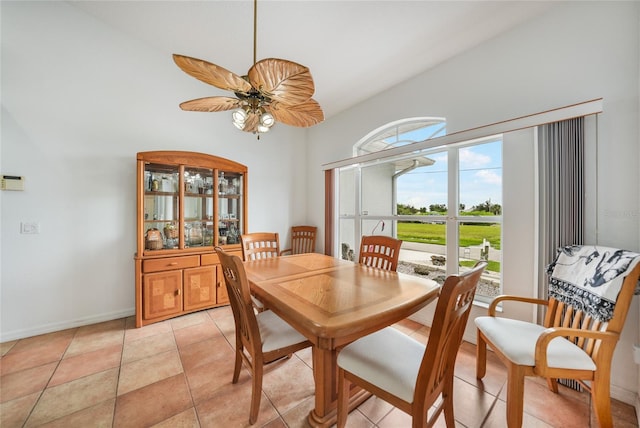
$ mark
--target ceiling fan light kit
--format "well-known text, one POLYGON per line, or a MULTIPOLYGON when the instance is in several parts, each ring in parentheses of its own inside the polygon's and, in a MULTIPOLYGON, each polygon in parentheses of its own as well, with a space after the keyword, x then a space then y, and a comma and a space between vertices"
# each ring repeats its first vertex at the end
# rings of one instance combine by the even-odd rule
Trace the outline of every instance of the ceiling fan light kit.
POLYGON ((256 62, 257 0, 254 0, 254 41, 253 64, 246 76, 240 76, 219 66, 206 61, 178 54, 173 55, 174 61, 184 72, 201 81, 221 89, 234 92, 235 97, 217 96, 196 99, 180 103, 180 109, 188 111, 216 112, 232 110, 232 122, 238 129, 256 134, 265 133, 277 122, 298 127, 309 127, 324 121, 324 114, 319 104, 312 97, 315 90, 313 79, 308 68, 295 62, 276 58, 269 58, 256 62))

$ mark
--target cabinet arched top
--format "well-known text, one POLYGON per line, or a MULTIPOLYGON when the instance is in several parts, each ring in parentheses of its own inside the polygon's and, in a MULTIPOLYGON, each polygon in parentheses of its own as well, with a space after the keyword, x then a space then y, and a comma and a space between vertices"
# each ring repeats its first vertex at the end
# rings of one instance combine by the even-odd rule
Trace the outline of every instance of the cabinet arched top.
POLYGON ((149 151, 147 152, 141 152, 137 153, 137 160, 140 161, 156 163, 179 164, 197 167, 213 168, 213 166, 218 169, 246 173, 248 168, 244 165, 228 159, 212 155, 202 153, 186 151, 149 151))

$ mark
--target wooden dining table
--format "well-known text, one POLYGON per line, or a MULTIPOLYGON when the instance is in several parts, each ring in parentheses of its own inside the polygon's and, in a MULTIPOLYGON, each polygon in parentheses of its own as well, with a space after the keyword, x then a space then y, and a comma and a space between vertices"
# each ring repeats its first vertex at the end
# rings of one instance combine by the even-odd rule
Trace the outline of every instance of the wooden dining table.
MULTIPOLYGON (((310 253, 248 261, 244 263, 252 293, 268 307, 309 339, 312 344, 315 391, 315 406, 309 415, 308 421, 312 427, 328 427, 335 423, 337 406, 337 354, 342 347, 361 337, 402 320, 425 306, 438 297, 440 286, 435 281, 395 272, 375 268, 317 253, 310 253)), ((353 390, 350 399, 350 410, 358 406, 371 395, 362 390, 353 390)))

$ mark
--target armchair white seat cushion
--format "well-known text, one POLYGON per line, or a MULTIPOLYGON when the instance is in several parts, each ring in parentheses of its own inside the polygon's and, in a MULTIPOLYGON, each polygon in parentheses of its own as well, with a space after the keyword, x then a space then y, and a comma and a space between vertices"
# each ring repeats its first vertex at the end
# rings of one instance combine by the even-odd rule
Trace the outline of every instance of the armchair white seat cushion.
POLYGON ((256 314, 256 318, 258 323, 262 344, 262 352, 266 353, 287 347, 297 343, 304 342, 306 338, 277 315, 270 310, 267 310, 256 314))
MULTIPOLYGON (((526 366, 535 366, 535 351, 537 339, 547 328, 528 322, 504 318, 486 316, 476 318, 475 323, 478 329, 515 364, 526 366)), ((549 343, 547 355, 549 367, 589 370, 595 370, 596 366, 590 356, 579 347, 562 337, 557 337, 549 343)))
POLYGON ((397 396, 410 403, 413 402, 416 381, 426 346, 391 327, 388 327, 379 331, 366 336, 347 346, 338 354, 338 365, 342 368, 397 396))

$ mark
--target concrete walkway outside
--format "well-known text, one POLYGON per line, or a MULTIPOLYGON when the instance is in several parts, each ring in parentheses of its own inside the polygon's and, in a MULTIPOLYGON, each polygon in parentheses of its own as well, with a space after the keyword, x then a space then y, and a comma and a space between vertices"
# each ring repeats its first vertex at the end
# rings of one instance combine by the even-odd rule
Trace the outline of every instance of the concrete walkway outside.
MULTIPOLYGON (((400 252, 398 271, 404 273, 429 277, 442 283, 446 276, 446 271, 445 266, 434 265, 430 256, 444 256, 445 252, 445 247, 441 245, 414 243, 416 242, 403 242, 400 252)), ((477 293, 487 296, 496 296, 500 291, 500 272, 484 271, 477 293)), ((481 246, 476 247, 461 248, 459 256, 460 260, 480 260, 480 254, 481 246)), ((489 248, 489 259, 500 261, 501 257, 500 251, 489 248)))

